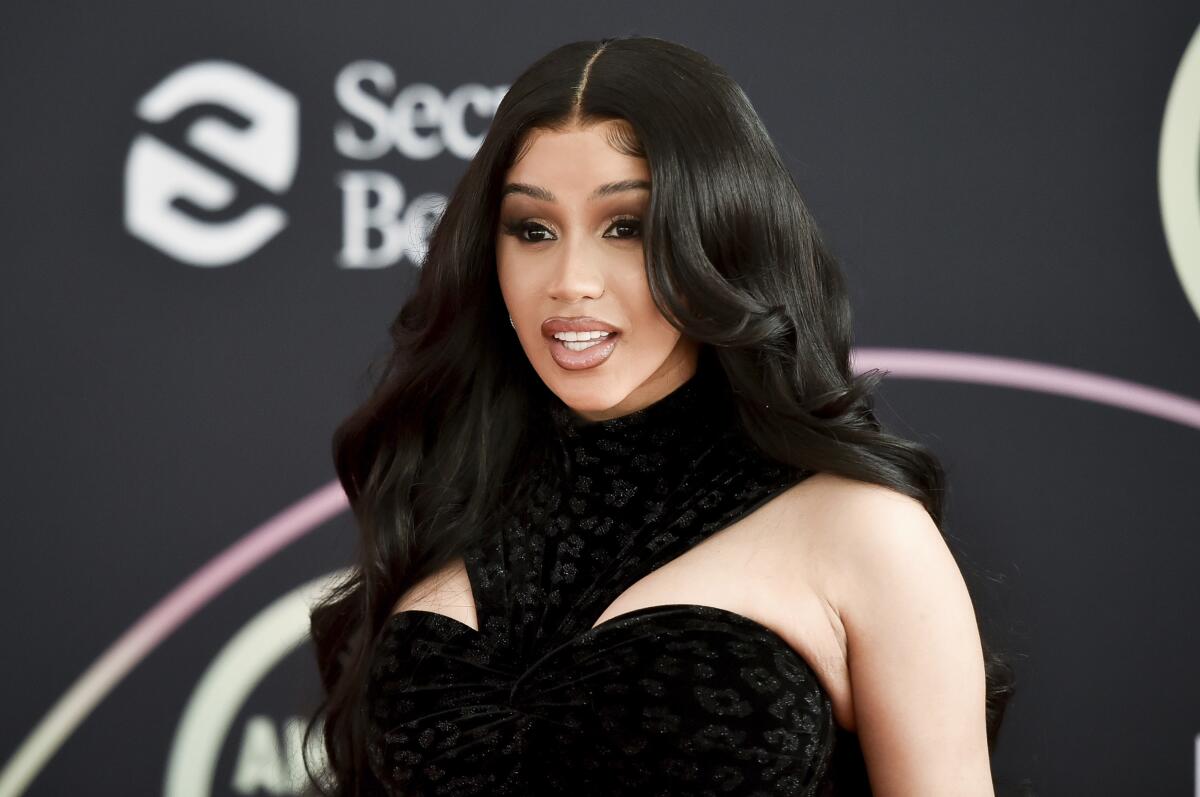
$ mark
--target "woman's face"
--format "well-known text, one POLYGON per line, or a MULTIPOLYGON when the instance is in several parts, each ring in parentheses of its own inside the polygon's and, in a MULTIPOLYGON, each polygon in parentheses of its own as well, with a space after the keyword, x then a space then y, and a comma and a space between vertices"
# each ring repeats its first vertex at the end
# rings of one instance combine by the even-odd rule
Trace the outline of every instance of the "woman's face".
POLYGON ((670 393, 696 371, 698 347, 669 324, 651 300, 642 249, 641 222, 648 208, 650 172, 646 160, 619 153, 603 135, 612 121, 585 128, 574 127, 561 132, 531 130, 526 151, 506 174, 495 248, 499 285, 521 345, 535 370, 553 393, 585 419, 602 420, 635 411, 670 393), (609 331, 609 335, 585 348, 588 331, 609 331), (553 336, 569 337, 573 319, 578 341, 565 342, 553 336))

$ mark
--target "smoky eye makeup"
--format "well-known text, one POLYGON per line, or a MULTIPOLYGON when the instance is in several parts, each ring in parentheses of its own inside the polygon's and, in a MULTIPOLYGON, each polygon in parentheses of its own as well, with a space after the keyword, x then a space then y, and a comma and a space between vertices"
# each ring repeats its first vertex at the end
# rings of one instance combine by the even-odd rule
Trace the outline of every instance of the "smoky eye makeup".
MULTIPOLYGON (((501 233, 515 237, 522 242, 531 244, 554 239, 554 231, 542 223, 523 217, 513 217, 500 220, 501 233)), ((621 240, 635 240, 641 237, 642 223, 640 215, 626 213, 613 215, 609 219, 604 234, 607 238, 621 240), (617 230, 623 230, 624 234, 611 234, 617 230)))
POLYGON ((549 240, 552 232, 542 224, 529 220, 519 219, 502 220, 501 229, 504 234, 513 236, 526 243, 536 243, 542 240, 549 240), (536 236, 531 239, 526 237, 527 233, 536 236))

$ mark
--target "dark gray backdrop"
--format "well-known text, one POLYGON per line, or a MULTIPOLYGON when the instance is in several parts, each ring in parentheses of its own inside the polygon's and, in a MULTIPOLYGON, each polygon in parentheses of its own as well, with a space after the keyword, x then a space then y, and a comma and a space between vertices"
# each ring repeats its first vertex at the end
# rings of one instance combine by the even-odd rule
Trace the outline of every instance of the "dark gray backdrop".
MULTIPOLYGON (((185 793, 163 785, 186 705, 225 643, 278 597, 349 562, 354 530, 345 511, 295 522, 277 551, 209 569, 183 617, 178 587, 285 507, 308 506, 331 481, 330 432, 366 393, 361 372, 387 345, 386 327, 413 285, 417 267, 406 257, 377 269, 345 266, 345 173, 383 172, 402 185, 407 208, 422 194, 447 194, 467 162, 449 150, 425 160, 394 148, 368 161, 345 156, 335 145, 335 126, 371 133, 336 97, 335 80, 357 61, 386 66, 397 85, 362 89, 388 106, 403 88, 427 83, 447 98, 470 84, 501 90, 532 60, 565 41, 628 33, 656 34, 698 48, 732 72, 760 112, 852 282, 857 344, 885 364, 896 347, 1003 357, 1110 376, 1187 398, 1200 396, 1200 329, 1167 249, 1158 200, 1158 148, 1166 97, 1200 17, 1194 2, 977 4, 618 3, 291 4, 9 3, 0 10, 2 373, 4 535, 0 795, 185 793), (298 158, 293 178, 271 188, 188 142, 187 130, 207 117, 237 123, 220 101, 198 102, 162 124, 138 116, 137 101, 178 70, 222 60, 242 66, 298 102, 298 158), (207 268, 179 260, 130 231, 131 179, 170 183, 158 170, 129 172, 132 145, 148 137, 235 190, 211 211, 184 204, 173 212, 219 226, 266 204, 286 213, 286 226, 247 256, 207 268), (151 607, 176 610, 140 650, 128 631, 148 632, 151 607), (94 667, 106 652, 125 669, 106 680, 94 667)), ((1200 434, 1195 423, 1040 390, 898 375, 884 383, 878 407, 888 427, 933 445, 950 472, 947 532, 958 540, 986 632, 1017 663, 1018 689, 993 762, 1006 794, 1192 794, 1200 728, 1196 503, 1200 434)), ((293 793, 271 782, 272 737, 287 764, 287 718, 301 715, 317 686, 309 648, 301 645, 256 683, 219 739, 211 794, 293 793)), ((444 134, 482 134, 489 119, 470 110, 444 134)))

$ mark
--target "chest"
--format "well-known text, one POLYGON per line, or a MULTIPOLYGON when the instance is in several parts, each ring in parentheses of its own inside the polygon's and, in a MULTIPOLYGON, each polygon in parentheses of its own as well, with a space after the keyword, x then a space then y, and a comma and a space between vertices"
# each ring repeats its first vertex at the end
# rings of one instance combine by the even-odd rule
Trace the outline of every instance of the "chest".
POLYGON ((619 593, 596 618, 593 629, 628 613, 671 604, 711 606, 743 617, 778 635, 809 664, 829 695, 837 723, 846 730, 855 731, 845 629, 836 610, 825 597, 825 576, 835 564, 821 560, 821 546, 812 543, 823 531, 796 521, 809 516, 803 511, 807 495, 820 488, 819 484, 802 482, 688 550, 645 575, 619 593))
MULTIPOLYGON (((822 530, 812 525, 821 522, 805 511, 807 497, 821 485, 812 479, 783 492, 695 545, 667 559, 621 588, 600 593, 589 605, 574 633, 611 627, 624 616, 670 605, 711 607, 746 620, 781 639, 810 665, 830 699, 836 723, 846 730, 855 730, 846 648, 846 634, 836 611, 825 597, 824 580, 832 564, 821 560, 821 547, 813 542, 822 530)), ((396 604, 395 611, 419 610, 445 615, 476 632, 489 624, 504 628, 521 612, 498 614, 485 608, 498 599, 497 586, 503 586, 510 600, 519 599, 520 591, 511 589, 511 574, 498 563, 459 559, 414 587, 396 604)), ((548 558, 559 563, 542 574, 543 581, 562 578, 561 560, 548 558)), ((543 590, 537 601, 547 599, 543 590)))

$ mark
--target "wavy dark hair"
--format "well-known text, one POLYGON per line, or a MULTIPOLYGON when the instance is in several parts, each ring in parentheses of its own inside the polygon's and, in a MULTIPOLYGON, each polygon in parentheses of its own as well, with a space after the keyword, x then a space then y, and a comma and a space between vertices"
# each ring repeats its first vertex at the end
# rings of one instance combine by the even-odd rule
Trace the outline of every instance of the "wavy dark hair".
MULTIPOLYGON (((563 44, 531 65, 503 96, 486 137, 432 228, 418 283, 391 326, 392 351, 376 365, 373 393, 337 429, 332 442, 336 468, 359 529, 356 565, 312 608, 311 629, 324 695, 306 729, 304 751, 319 725, 325 760, 320 773, 304 761, 321 794, 376 795, 384 792, 367 764, 363 697, 373 645, 396 602, 410 587, 462 556, 510 503, 521 499, 544 440, 548 391, 509 329, 496 274, 495 242, 503 178, 532 130, 611 121, 611 146, 648 161, 653 186, 642 234, 648 281, 655 305, 678 330, 701 344, 701 355, 715 358, 735 400, 737 422, 764 454, 785 464, 883 485, 920 501, 941 529, 945 473, 926 446, 885 433, 874 415, 872 393, 883 376, 877 369, 857 376, 851 372, 851 314, 845 280, 760 118, 739 85, 711 60, 688 48, 656 37, 628 36, 563 44)), ((1012 668, 984 642, 988 741, 993 743, 1013 688, 1012 668)))

